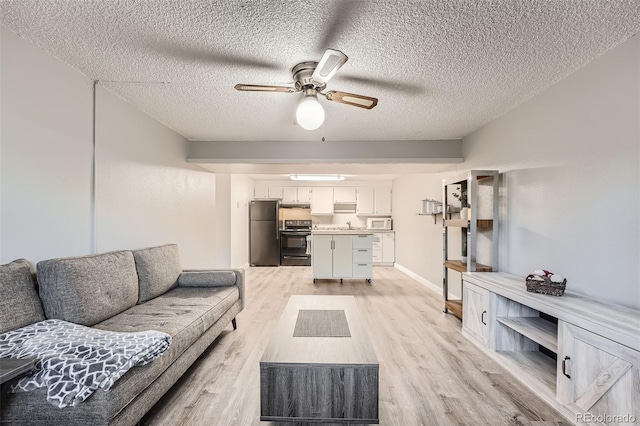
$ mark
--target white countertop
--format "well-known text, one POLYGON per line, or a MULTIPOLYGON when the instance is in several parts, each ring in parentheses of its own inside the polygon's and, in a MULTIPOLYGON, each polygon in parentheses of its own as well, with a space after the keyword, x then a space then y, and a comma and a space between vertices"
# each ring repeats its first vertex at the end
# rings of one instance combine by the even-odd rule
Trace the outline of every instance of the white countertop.
POLYGON ((373 235, 374 232, 370 230, 346 229, 314 229, 311 231, 312 235, 373 235))

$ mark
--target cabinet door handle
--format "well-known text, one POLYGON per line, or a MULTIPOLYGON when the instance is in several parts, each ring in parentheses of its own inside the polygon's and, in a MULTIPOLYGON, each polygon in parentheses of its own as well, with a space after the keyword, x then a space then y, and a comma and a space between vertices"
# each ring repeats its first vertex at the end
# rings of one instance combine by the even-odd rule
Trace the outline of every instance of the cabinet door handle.
POLYGON ((481 322, 485 325, 487 325, 485 321, 484 317, 487 312, 486 310, 482 312, 481 317, 481 322))
POLYGON ((569 356, 565 356, 563 360, 562 361, 562 372, 567 378, 571 378, 571 376, 570 375, 566 373, 566 361, 571 359, 570 358, 569 356))
POLYGON ((368 250, 364 249, 359 249, 358 252, 365 252, 368 250))

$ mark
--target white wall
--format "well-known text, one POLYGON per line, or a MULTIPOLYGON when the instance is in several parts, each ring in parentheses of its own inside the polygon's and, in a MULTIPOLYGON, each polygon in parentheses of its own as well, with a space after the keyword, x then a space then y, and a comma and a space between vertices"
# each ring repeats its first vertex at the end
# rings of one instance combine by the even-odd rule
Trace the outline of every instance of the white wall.
POLYGON ((231 198, 230 203, 230 227, 231 232, 230 239, 231 252, 230 261, 230 266, 235 268, 247 266, 249 262, 249 200, 253 198, 254 181, 245 175, 232 174, 230 177, 231 198))
MULTIPOLYGON (((424 283, 428 284, 432 288, 442 288, 442 220, 438 217, 435 224, 433 215, 419 215, 421 208, 421 199, 442 199, 442 176, 434 174, 413 174, 401 176, 393 180, 392 202, 395 207, 393 211, 393 220, 395 232, 396 250, 396 263, 399 268, 410 271, 419 276, 424 283)), ((459 235, 456 239, 452 236, 451 241, 459 248, 459 235)), ((459 294, 455 288, 450 288, 455 294, 459 294)))
POLYGON ((3 263, 22 257, 34 262, 48 258, 87 254, 117 249, 129 249, 170 242, 179 243, 184 268, 215 267, 215 175, 186 163, 187 140, 99 86, 97 92, 95 187, 93 181, 93 109, 92 82, 77 71, 40 50, 3 27, 1 41, 1 116, 0 143, 1 183, 0 256, 3 263))
POLYGON ((98 252, 144 247, 167 243, 178 243, 184 268, 202 268, 216 266, 215 242, 216 238, 215 211, 216 175, 186 164, 187 140, 107 90, 98 86, 96 104, 96 237, 98 252))
POLYGON ((91 184, 92 164, 92 82, 68 66, 48 55, 2 26, 1 51, 1 117, 2 125, 0 133, 1 165, 1 238, 0 243, 2 264, 23 256, 32 262, 54 257, 88 254, 92 248, 91 184))
MULTIPOLYGON (((605 301, 640 308, 640 95, 640 37, 636 36, 463 140, 464 165, 454 172, 472 169, 497 169, 503 173, 501 188, 501 226, 500 269, 522 276, 540 267, 566 275, 569 289, 605 301)), ((409 229, 398 233, 398 261, 433 282, 438 282, 437 272, 421 270, 412 251, 441 252, 441 238, 431 238, 426 246, 411 238, 409 229), (402 240, 412 241, 408 247, 402 247, 402 240)), ((394 180, 394 197, 408 204, 421 188, 403 184, 411 181, 411 176, 394 180)), ((424 195, 434 184, 425 179, 424 195)))

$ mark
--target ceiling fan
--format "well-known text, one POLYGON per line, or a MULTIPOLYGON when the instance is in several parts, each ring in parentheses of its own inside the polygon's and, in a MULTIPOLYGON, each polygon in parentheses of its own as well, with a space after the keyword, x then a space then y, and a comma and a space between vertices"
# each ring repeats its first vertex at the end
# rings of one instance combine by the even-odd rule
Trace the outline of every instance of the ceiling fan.
POLYGON ((299 125, 307 130, 316 130, 324 120, 324 110, 316 98, 318 94, 324 96, 327 100, 367 109, 373 109, 378 103, 378 98, 337 91, 322 92, 326 87, 327 83, 349 58, 339 50, 327 49, 319 62, 309 61, 299 63, 292 68, 293 86, 238 84, 234 86, 236 90, 241 91, 275 92, 288 93, 304 92, 304 97, 299 104, 296 111, 296 119, 299 125))

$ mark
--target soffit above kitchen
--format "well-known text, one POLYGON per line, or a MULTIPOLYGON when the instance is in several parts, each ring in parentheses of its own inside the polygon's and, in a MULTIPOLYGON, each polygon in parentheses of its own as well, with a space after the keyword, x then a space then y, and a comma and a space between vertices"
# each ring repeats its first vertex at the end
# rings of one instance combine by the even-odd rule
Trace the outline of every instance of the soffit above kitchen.
POLYGON ((290 1, 130 0, 125 2, 95 1, 5 1, 0 2, 2 24, 128 101, 188 139, 198 141, 330 141, 459 140, 538 93, 638 32, 640 28, 640 2, 635 0, 545 1, 496 0, 492 1, 290 1), (327 48, 339 49, 350 58, 330 81, 326 88, 378 98, 378 106, 369 110, 320 99, 327 117, 319 130, 307 131, 294 124, 294 113, 301 93, 236 92, 235 83, 285 85, 292 83, 291 67, 303 61, 318 61, 327 48))

